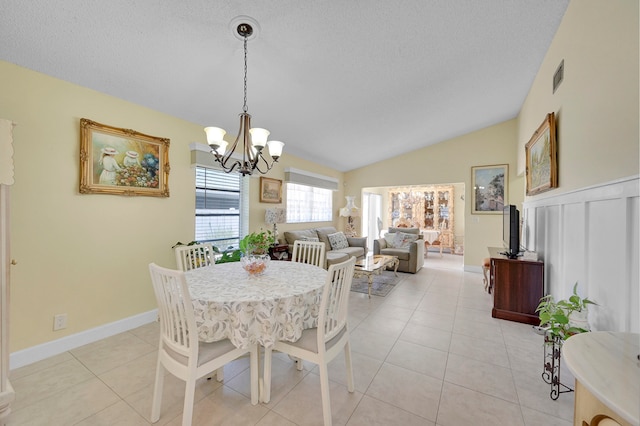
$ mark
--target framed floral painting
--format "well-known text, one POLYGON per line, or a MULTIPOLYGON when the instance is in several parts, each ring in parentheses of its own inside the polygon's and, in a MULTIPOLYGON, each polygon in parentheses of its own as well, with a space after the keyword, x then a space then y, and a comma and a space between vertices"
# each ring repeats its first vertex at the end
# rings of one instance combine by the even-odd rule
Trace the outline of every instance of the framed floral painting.
POLYGON ((170 168, 168 156, 170 139, 146 135, 133 130, 113 127, 83 118, 80 121, 81 146, 80 151, 80 181, 79 192, 83 194, 109 194, 116 195, 169 197, 168 178, 170 168))

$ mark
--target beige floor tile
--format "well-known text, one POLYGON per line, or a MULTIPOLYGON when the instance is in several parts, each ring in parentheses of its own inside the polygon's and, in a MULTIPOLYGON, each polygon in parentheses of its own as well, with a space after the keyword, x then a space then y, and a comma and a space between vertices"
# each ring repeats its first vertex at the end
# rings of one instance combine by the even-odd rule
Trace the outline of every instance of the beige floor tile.
POLYGON ((496 328, 500 330, 500 322, 501 320, 491 317, 491 309, 482 309, 480 310, 463 306, 458 306, 455 312, 455 319, 470 322, 477 322, 491 325, 496 328))
POLYGON ((524 420, 526 426, 572 426, 574 422, 554 417, 549 415, 526 407, 521 407, 524 420))
POLYGON ((404 341, 399 341, 394 347, 387 358, 385 362, 442 380, 444 377, 447 364, 448 352, 427 347, 404 341))
MULTIPOLYGON (((364 393, 379 370, 383 362, 360 353, 352 351, 352 363, 354 379, 354 386, 356 391, 364 393)), ((328 368, 330 380, 337 382, 345 386, 347 385, 347 379, 346 366, 344 356, 340 354, 330 362, 328 368)), ((310 373, 318 375, 319 373, 317 365, 310 373)))
POLYGON ((346 426, 383 426, 387 425, 420 426, 434 426, 434 423, 424 418, 411 413, 394 406, 365 395, 349 420, 346 426))
POLYGON ((150 424, 147 421, 127 404, 121 400, 114 404, 78 423, 73 426, 146 426, 150 424))
POLYGON ((283 354, 274 354, 272 364, 272 373, 270 398, 270 402, 265 405, 272 409, 276 405, 310 372, 307 368, 299 372, 295 365, 290 359, 282 357, 283 354))
POLYGON ((451 340, 452 333, 434 328, 417 325, 413 323, 408 323, 403 332, 400 336, 400 340, 406 341, 444 351, 448 351, 451 340))
POLYGON ((379 360, 384 360, 393 346, 397 338, 383 335, 360 326, 350 332, 350 340, 352 352, 358 352, 379 360))
POLYGON ((504 339, 500 327, 495 325, 489 324, 467 319, 456 317, 453 330, 454 333, 482 339, 504 345, 504 339))
POLYGON ((449 352, 464 356, 503 367, 510 367, 509 359, 505 345, 502 343, 497 343, 481 338, 476 338, 461 334, 453 333, 449 352))
POLYGON ((453 314, 447 315, 439 314, 435 314, 431 312, 425 311, 415 311, 409 320, 409 322, 422 326, 433 328, 449 332, 452 332, 455 317, 453 314))
MULTIPOLYGON (((514 375, 514 377, 520 405, 552 416, 567 420, 573 420, 574 392, 560 394, 559 398, 555 401, 550 398, 549 394, 551 389, 550 385, 544 382, 540 375, 540 370, 526 372, 521 371, 514 375)), ((562 382, 573 387, 571 383, 566 383, 563 378, 562 382)))
POLYGON ((255 426, 296 426, 296 424, 286 419, 273 411, 269 411, 255 426))
POLYGON ((490 426, 502 425, 517 426, 524 425, 520 408, 518 404, 513 403, 456 385, 445 382, 443 388, 440 406, 438 413, 437 424, 443 426, 457 426, 461 425, 490 426))
POLYGON ((365 394, 371 397, 380 400, 431 421, 436 421, 442 386, 442 381, 438 379, 387 363, 385 362, 365 394))
POLYGON ((454 354, 449 354, 444 381, 451 383, 514 403, 518 403, 517 395, 511 371, 509 368, 499 367, 493 364, 486 363, 469 358, 454 354))
POLYGON ((10 418, 9 425, 21 426, 25 425, 36 426, 40 425, 47 426, 68 426, 81 421, 93 415, 118 402, 119 398, 106 385, 96 378, 92 378, 86 381, 74 385, 62 391, 57 392, 28 406, 13 412, 10 418))
POLYGON ((69 388, 94 378, 90 371, 75 359, 72 359, 61 363, 53 365, 28 376, 24 376, 16 380, 12 380, 11 383, 17 396, 12 404, 12 410, 20 410, 48 397, 68 391, 69 388))
POLYGON ((155 375, 157 363, 157 350, 118 367, 98 376, 106 384, 118 395, 123 398, 145 387, 153 386, 155 379, 155 375))
MULTIPOLYGON (((323 423, 320 382, 319 376, 313 374, 309 374, 272 409, 272 410, 297 425, 303 426, 322 425, 323 423)), ((347 387, 330 380, 330 394, 333 424, 338 425, 344 425, 353 413, 362 397, 362 394, 358 392, 348 393, 347 387)))
POLYGON ((377 318, 388 319, 398 320, 404 322, 408 321, 414 313, 414 309, 409 308, 385 303, 378 308, 375 312, 371 314, 369 318, 377 318))
POLYGON ((399 320, 377 315, 374 313, 368 317, 366 321, 364 321, 358 326, 357 330, 366 330, 372 332, 374 332, 379 335, 394 340, 401 334, 406 325, 408 320, 399 320))
POLYGON ((158 350, 157 346, 147 343, 143 340, 129 333, 122 333, 99 342, 96 342, 70 352, 91 371, 97 375, 104 373, 112 369, 119 367, 144 355, 158 350))
POLYGON ((56 355, 46 359, 21 367, 10 371, 10 380, 13 382, 21 378, 41 371, 47 369, 51 367, 74 359, 74 357, 68 352, 64 352, 64 353, 56 355))

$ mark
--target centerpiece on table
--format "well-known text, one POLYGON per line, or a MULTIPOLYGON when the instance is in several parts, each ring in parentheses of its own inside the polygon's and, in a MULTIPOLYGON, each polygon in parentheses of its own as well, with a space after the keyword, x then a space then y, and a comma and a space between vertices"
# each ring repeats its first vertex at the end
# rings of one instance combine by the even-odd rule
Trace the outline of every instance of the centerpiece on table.
POLYGON ((239 246, 242 256, 240 260, 243 268, 251 275, 255 276, 260 275, 266 270, 270 259, 269 252, 269 248, 273 245, 274 241, 271 231, 263 231, 259 232, 254 232, 247 235, 240 241, 239 246))

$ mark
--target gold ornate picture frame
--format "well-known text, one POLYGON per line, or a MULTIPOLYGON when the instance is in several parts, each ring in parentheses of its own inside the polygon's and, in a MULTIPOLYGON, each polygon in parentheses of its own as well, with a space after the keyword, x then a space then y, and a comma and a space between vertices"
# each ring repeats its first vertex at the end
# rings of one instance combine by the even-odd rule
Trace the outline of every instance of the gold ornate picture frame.
POLYGON ((79 192, 83 194, 108 194, 117 195, 169 197, 168 178, 170 168, 168 155, 170 139, 151 136, 133 130, 113 127, 82 118, 80 124, 81 145, 80 150, 80 179, 79 192))
POLYGON ((260 176, 260 202, 265 203, 282 203, 282 180, 264 177, 260 176))
POLYGON ((525 146, 526 152, 526 195, 529 196, 541 193, 558 187, 558 176, 556 129, 555 116, 553 112, 547 115, 542 123, 525 146))
POLYGON ((472 179, 472 193, 471 214, 503 214, 503 209, 504 205, 508 204, 508 164, 497 165, 477 166, 471 167, 472 179))

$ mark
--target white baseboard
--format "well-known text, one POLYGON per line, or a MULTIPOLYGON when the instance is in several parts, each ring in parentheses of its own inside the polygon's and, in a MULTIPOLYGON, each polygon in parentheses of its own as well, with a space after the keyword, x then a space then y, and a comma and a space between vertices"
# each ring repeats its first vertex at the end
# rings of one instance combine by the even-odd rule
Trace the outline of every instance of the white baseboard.
POLYGON ((136 328, 157 320, 157 309, 150 311, 107 324, 75 334, 15 352, 10 354, 10 370, 12 370, 59 354, 102 339, 136 328))
POLYGON ((465 265, 464 267, 464 271, 467 272, 479 273, 480 275, 482 272, 482 268, 481 266, 469 265, 465 265))

